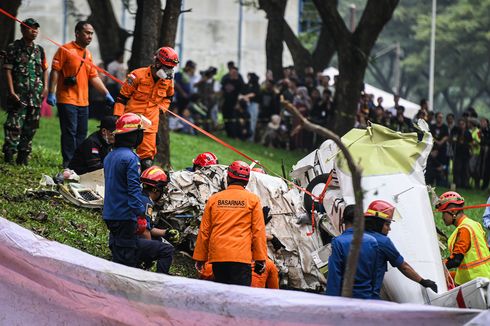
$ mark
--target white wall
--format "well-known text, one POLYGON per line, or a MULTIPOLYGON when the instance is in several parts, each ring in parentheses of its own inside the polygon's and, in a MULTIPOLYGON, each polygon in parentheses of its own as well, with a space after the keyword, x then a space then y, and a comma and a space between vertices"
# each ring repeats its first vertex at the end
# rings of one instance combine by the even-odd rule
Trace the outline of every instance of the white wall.
MULTIPOLYGON (((176 41, 176 48, 182 55, 181 59, 182 65, 187 60, 191 59, 198 64, 198 70, 203 70, 212 65, 218 68, 225 68, 228 61, 232 60, 238 63, 239 0, 183 0, 184 8, 193 10, 182 15, 176 41)), ((242 33, 240 71, 244 74, 252 71, 263 77, 266 70, 265 44, 267 25, 267 20, 264 12, 251 7, 243 7, 242 33)), ((41 33, 37 40, 46 50, 49 62, 58 47, 42 36, 50 38, 59 43, 63 43, 63 6, 64 0, 23 0, 18 16, 21 20, 32 17, 39 21, 41 28, 41 33)), ((116 16, 122 26, 130 30, 134 29, 134 16, 125 11, 124 15, 120 0, 112 0, 116 16)), ((298 0, 289 0, 286 12, 286 18, 293 30, 297 30, 298 22, 298 0)), ((76 10, 83 19, 88 17, 90 10, 85 0, 73 0, 76 10)), ((66 29, 66 43, 74 39, 74 28, 77 18, 68 16, 68 23, 66 29)), ((92 52, 96 63, 100 62, 100 55, 96 36, 89 47, 92 52)), ((284 58, 284 65, 292 64, 291 56, 285 45, 284 58)), ((126 45, 126 49, 131 50, 132 37, 126 45)), ((125 59, 129 60, 130 54, 127 50, 125 59)), ((136 8, 136 2, 132 0, 132 7, 136 8)), ((17 27, 17 38, 21 33, 17 27)), ((163 0, 162 6, 166 5, 163 0)))

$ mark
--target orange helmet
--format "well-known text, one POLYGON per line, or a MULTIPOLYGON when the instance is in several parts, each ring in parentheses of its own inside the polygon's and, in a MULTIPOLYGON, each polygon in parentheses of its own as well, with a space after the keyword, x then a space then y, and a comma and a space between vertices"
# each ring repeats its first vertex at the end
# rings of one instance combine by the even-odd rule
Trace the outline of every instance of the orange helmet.
POLYGON ((395 207, 391 204, 390 203, 383 200, 374 200, 374 201, 370 203, 367 210, 364 214, 365 217, 377 217, 387 221, 392 221, 394 217, 395 211, 395 207))
POLYGON ((120 134, 127 133, 141 129, 145 129, 152 123, 148 119, 140 115, 133 113, 126 113, 121 116, 116 122, 116 128, 114 131, 115 134, 120 134))
POLYGON ((168 178, 166 174, 160 167, 156 166, 152 166, 145 170, 144 170, 140 177, 141 182, 152 187, 156 187, 162 189, 163 189, 168 182, 168 178))
POLYGON ((217 156, 214 153, 210 152, 205 152, 195 156, 197 157, 193 160, 193 164, 198 166, 203 167, 211 165, 219 164, 217 156))
POLYGON ((251 171, 264 174, 267 174, 263 168, 257 167, 255 167, 251 169, 251 171))
POLYGON ((250 176, 250 168, 248 164, 242 161, 234 161, 233 163, 229 165, 228 170, 228 176, 233 179, 236 179, 248 181, 250 176))
POLYGON ((464 199, 461 195, 456 192, 452 191, 449 191, 444 193, 439 197, 439 201, 436 203, 435 208, 439 211, 443 211, 447 209, 448 205, 453 204, 459 205, 463 205, 464 203, 464 199))
POLYGON ((155 55, 155 58, 159 60, 162 64, 166 66, 175 67, 179 62, 178 54, 177 54, 173 48, 169 47, 160 47, 162 48, 158 49, 155 55))

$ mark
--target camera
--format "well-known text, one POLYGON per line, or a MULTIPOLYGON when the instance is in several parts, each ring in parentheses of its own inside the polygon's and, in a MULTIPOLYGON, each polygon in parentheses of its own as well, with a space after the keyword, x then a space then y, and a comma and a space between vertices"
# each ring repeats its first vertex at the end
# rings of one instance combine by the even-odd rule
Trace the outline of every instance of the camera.
POLYGON ((217 68, 213 67, 209 67, 207 70, 201 71, 200 72, 201 75, 206 77, 209 78, 213 77, 217 72, 217 68))
POLYGON ((77 84, 77 81, 76 76, 68 76, 70 77, 65 77, 64 80, 64 85, 69 86, 73 86, 77 84))

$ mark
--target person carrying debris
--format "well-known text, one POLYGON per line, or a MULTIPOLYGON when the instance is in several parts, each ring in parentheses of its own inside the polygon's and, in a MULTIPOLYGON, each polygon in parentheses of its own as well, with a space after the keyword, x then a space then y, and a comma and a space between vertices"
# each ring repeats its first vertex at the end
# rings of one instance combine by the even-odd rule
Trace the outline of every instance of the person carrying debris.
POLYGON ((169 108, 174 92, 173 69, 179 62, 178 55, 171 47, 162 47, 156 51, 153 64, 147 67, 137 69, 128 74, 127 78, 122 87, 116 101, 113 114, 118 117, 125 113, 131 112, 143 115, 152 122, 152 126, 145 130, 143 141, 138 147, 136 151, 141 161, 142 168, 145 169, 153 165, 153 160, 157 152, 156 143, 160 111, 165 111, 169 108))
POLYGON ((110 232, 109 237, 109 247, 112 253, 112 258, 114 262, 123 264, 132 267, 138 267, 143 262, 157 260, 157 273, 168 273, 172 261, 173 247, 164 245, 161 241, 148 240, 139 238, 137 234, 138 228, 138 216, 151 215, 152 203, 151 199, 143 194, 140 179, 140 165, 139 158, 133 151, 142 142, 144 129, 151 123, 146 118, 132 113, 128 113, 121 116, 116 122, 114 150, 109 153, 104 161, 105 193, 104 199, 103 218, 110 232))
POLYGON ((251 261, 255 261, 254 271, 260 274, 264 272, 267 253, 265 226, 260 199, 245 189, 250 177, 250 166, 243 161, 235 161, 228 168, 227 189, 217 193, 210 197, 205 207, 201 222, 193 257, 196 262, 196 269, 202 270, 206 261, 211 262, 215 281, 220 283, 250 286, 252 279, 251 261))
POLYGON ((422 278, 404 259, 400 254, 392 242, 387 236, 391 229, 390 226, 394 219, 394 215, 397 213, 395 207, 390 203, 383 200, 374 200, 368 207, 367 211, 364 213, 365 219, 365 229, 368 234, 376 239, 378 246, 378 255, 376 263, 376 274, 373 299, 380 299, 380 293, 383 282, 384 276, 387 270, 387 261, 394 267, 398 268, 403 275, 427 288, 431 289, 437 293, 437 286, 435 282, 431 280, 422 278))
POLYGON ((457 285, 461 285, 478 277, 490 277, 490 251, 486 241, 485 232, 481 224, 473 220, 465 215, 462 209, 464 206, 464 198, 456 192, 452 191, 448 191, 441 195, 435 209, 442 214, 442 218, 446 226, 453 225, 457 227, 448 239, 448 248, 450 255, 445 261, 445 266, 449 269, 456 269, 454 281, 457 285), (458 210, 450 210, 455 208, 458 210))
POLYGON ((112 148, 114 141, 113 131, 115 130, 117 119, 113 116, 107 116, 102 119, 99 126, 99 130, 93 133, 81 143, 81 144, 76 150, 67 168, 74 170, 79 175, 91 172, 96 170, 103 169, 103 161, 112 148))
MULTIPOLYGON (((345 231, 340 235, 334 238, 331 243, 332 253, 329 258, 328 263, 328 270, 326 294, 330 296, 341 296, 342 291, 343 279, 350 247, 353 237, 354 205, 349 205, 344 209, 343 218, 343 222, 345 226, 345 231)), ((376 265, 373 263, 377 261, 378 249, 378 245, 376 239, 371 235, 364 233, 353 287, 352 295, 354 298, 371 299, 374 294, 374 290, 376 271, 376 265)))

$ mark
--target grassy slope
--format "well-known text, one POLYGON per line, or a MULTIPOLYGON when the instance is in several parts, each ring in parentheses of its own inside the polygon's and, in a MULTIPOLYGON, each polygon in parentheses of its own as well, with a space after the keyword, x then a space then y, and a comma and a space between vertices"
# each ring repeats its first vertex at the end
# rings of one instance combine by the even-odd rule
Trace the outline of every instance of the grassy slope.
MULTIPOLYGON (((67 203, 61 198, 52 198, 48 196, 27 197, 24 193, 27 188, 37 188, 42 174, 46 174, 52 176, 61 170, 60 136, 58 118, 41 119, 41 125, 34 139, 33 152, 29 166, 25 167, 3 164, 3 154, 0 160, 0 216, 20 224, 51 240, 55 240, 80 249, 94 255, 106 258, 110 258, 110 253, 107 247, 107 229, 102 221, 100 211, 95 210, 81 209, 67 203)), ((179 134, 171 134, 171 141, 172 162, 174 169, 181 169, 192 165, 192 159, 199 153, 205 151, 214 151, 224 165, 242 157, 204 136, 191 136, 179 134)), ((290 170, 292 165, 304 155, 298 152, 270 149, 250 143, 245 143, 224 138, 230 144, 266 165, 272 171, 280 173, 281 169, 281 159, 284 159, 286 172, 290 170)), ((171 271, 175 274, 189 275, 189 269, 177 263, 171 271)), ((2 130, 6 115, 5 111, 0 111, 0 123, 2 130)), ((96 130, 98 123, 90 120, 89 127, 90 132, 96 130)), ((3 144, 3 137, 1 137, 0 144, 3 144)))

